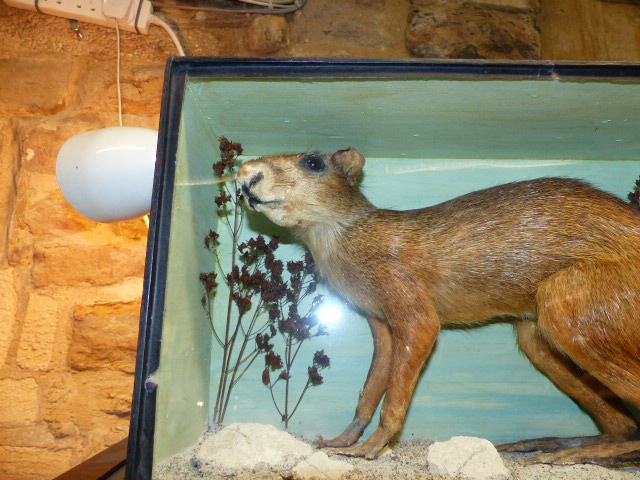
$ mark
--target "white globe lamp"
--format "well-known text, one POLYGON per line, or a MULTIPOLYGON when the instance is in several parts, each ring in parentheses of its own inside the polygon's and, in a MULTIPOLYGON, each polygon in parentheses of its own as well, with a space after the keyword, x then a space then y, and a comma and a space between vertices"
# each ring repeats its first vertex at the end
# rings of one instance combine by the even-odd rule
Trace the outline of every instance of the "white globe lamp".
POLYGON ((119 126, 85 132, 75 135, 65 142, 58 155, 56 169, 58 183, 65 197, 74 208, 82 214, 95 221, 107 223, 128 220, 147 214, 150 210, 158 134, 156 130, 144 128, 119 126))

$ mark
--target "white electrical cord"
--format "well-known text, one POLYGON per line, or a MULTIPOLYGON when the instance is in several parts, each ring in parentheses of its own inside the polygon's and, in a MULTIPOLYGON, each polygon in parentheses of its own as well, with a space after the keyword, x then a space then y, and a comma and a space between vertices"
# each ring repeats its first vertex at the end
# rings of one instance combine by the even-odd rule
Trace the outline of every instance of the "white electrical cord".
POLYGON ((120 126, 123 126, 122 105, 122 97, 120 77, 121 54, 120 41, 120 32, 118 20, 114 19, 115 22, 116 36, 117 55, 116 60, 116 78, 118 101, 119 123, 120 126))
MULTIPOLYGON (((120 29, 118 19, 114 18, 116 34, 116 80, 118 104, 119 125, 123 127, 122 97, 121 82, 121 52, 120 29)), ((157 16, 151 14, 150 22, 159 26, 166 30, 174 43, 181 57, 185 55, 183 48, 177 36, 167 23, 157 16)))
POLYGON ((184 50, 176 34, 168 24, 159 17, 155 15, 151 15, 150 19, 150 23, 157 25, 163 28, 168 34, 172 40, 176 47, 180 56, 185 56, 184 50))

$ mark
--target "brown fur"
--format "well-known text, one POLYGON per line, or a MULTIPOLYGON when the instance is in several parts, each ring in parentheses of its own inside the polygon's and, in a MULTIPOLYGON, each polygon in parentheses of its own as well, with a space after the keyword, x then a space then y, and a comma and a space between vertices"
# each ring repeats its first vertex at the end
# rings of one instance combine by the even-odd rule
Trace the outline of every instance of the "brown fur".
POLYGON ((499 316, 514 317, 519 345, 535 366, 589 411, 611 440, 625 440, 639 427, 620 399, 640 408, 640 215, 626 203, 579 180, 548 178, 508 184, 471 193, 432 207, 407 211, 382 210, 374 207, 354 185, 365 159, 353 148, 320 157, 325 166, 320 172, 309 168, 306 154, 274 156, 250 161, 241 167, 238 178, 252 206, 278 224, 294 229, 313 254, 320 272, 330 285, 367 315, 374 336, 375 354, 352 424, 338 437, 324 444, 343 448, 344 453, 374 458, 402 427, 419 374, 430 354, 441 327, 451 324, 469 325, 499 316), (366 442, 353 447, 384 397, 380 426, 366 442))

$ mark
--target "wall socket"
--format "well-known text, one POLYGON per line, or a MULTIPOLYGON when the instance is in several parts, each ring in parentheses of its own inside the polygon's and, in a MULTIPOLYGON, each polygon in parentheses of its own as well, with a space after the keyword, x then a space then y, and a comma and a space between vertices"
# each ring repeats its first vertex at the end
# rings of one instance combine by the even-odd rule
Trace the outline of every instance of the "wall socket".
POLYGON ((116 18, 121 29, 133 32, 148 34, 153 9, 149 0, 3 0, 5 4, 14 7, 30 10, 80 21, 115 28, 115 20, 116 18))

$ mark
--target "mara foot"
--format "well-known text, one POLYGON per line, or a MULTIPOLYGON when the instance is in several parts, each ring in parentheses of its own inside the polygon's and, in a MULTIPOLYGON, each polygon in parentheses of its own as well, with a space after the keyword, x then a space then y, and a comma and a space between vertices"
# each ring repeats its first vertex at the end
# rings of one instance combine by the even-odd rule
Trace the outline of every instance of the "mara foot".
POLYGON ((527 460, 526 464, 548 464, 559 465, 582 464, 593 464, 608 467, 621 467, 633 465, 640 465, 640 440, 616 442, 606 435, 598 435, 589 437, 561 438, 548 438, 528 440, 498 446, 497 450, 505 452, 527 452, 540 451, 544 453, 527 460))
POLYGON ((367 459, 374 459, 382 452, 394 435, 384 428, 378 428, 366 441, 360 444, 344 448, 340 448, 333 450, 333 453, 355 457, 363 457, 367 459))
POLYGON ((357 441, 361 436, 368 423, 362 420, 355 418, 343 433, 336 437, 335 438, 326 440, 321 436, 316 441, 317 445, 321 448, 327 447, 332 448, 349 447, 357 442, 357 441))
POLYGON ((382 447, 377 446, 367 445, 368 441, 360 444, 349 447, 333 449, 331 453, 342 455, 354 457, 362 457, 368 459, 375 459, 387 445, 383 445, 382 447))

